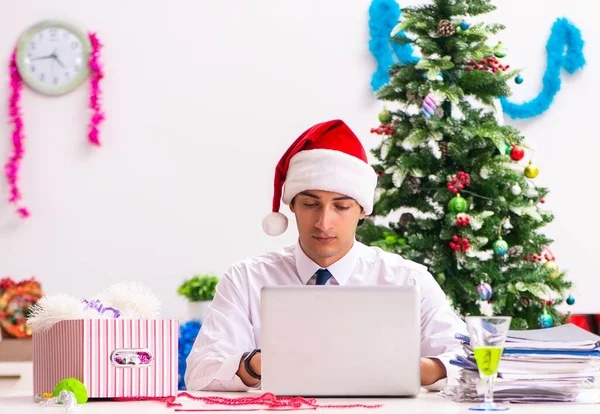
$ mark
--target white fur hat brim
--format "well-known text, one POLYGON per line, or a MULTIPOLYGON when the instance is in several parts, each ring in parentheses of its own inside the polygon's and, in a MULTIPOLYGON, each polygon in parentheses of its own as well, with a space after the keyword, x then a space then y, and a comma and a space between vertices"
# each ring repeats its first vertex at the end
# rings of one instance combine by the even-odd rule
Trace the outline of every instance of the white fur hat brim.
POLYGON ((309 190, 318 190, 334 192, 346 195, 355 199, 367 215, 372 214, 373 208, 375 191, 377 184, 377 175, 372 167, 367 163, 353 156, 340 151, 325 149, 313 149, 299 152, 290 159, 282 200, 287 206, 298 193, 309 190))

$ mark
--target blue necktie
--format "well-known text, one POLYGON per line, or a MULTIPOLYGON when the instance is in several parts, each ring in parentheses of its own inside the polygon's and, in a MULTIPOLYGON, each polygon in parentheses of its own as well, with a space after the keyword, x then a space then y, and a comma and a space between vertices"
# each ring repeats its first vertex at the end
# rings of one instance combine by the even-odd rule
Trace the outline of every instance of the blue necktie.
POLYGON ((316 279, 316 285, 325 285, 327 282, 332 276, 332 274, 326 269, 319 269, 316 273, 317 278, 316 279))

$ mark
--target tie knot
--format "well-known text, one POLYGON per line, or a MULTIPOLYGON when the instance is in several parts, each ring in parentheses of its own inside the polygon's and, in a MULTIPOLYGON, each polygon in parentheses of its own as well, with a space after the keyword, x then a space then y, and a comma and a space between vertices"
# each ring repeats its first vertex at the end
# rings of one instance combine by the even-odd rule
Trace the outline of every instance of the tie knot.
POLYGON ((316 285, 325 285, 327 282, 332 276, 328 269, 319 269, 316 273, 317 278, 316 279, 316 285))

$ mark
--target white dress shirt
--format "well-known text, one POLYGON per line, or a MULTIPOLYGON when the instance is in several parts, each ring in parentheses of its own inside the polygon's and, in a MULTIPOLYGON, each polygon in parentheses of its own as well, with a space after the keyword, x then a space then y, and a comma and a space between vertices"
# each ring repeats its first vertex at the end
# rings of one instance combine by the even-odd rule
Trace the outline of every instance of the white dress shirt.
MULTIPOLYGON (((311 260, 298 244, 281 251, 247 259, 233 265, 219 282, 214 299, 202 324, 201 330, 187 359, 185 382, 188 390, 243 391, 253 388, 245 385, 236 374, 243 354, 261 346, 260 293, 262 287, 277 285, 314 285, 316 281, 315 273, 321 267, 311 260)), ((421 292, 421 357, 436 357, 446 366, 447 378, 439 381, 430 388, 438 389, 456 378, 458 370, 448 362, 463 350, 459 342, 454 337, 455 333, 466 334, 466 328, 463 322, 452 309, 443 291, 425 267, 396 255, 355 241, 351 250, 342 258, 327 268, 332 275, 326 284, 339 285, 419 285, 421 292)))

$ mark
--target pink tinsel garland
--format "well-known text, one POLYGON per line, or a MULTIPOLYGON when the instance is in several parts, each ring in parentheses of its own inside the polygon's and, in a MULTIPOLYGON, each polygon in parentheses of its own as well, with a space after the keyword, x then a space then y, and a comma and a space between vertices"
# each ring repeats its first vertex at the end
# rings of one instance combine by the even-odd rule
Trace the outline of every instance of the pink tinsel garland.
POLYGON ((101 90, 100 92, 99 82, 104 78, 104 73, 101 65, 99 61, 100 57, 100 50, 102 46, 95 33, 89 33, 92 49, 91 57, 89 65, 91 71, 90 76, 91 83, 90 100, 90 107, 93 111, 89 128, 88 138, 92 144, 100 146, 99 137, 98 125, 104 120, 104 115, 101 111, 100 98, 101 90))
MULTIPOLYGON (((182 403, 176 402, 176 398, 184 397, 210 405, 217 405, 234 407, 251 406, 264 406, 263 410, 272 411, 302 410, 324 408, 381 408, 382 404, 317 404, 316 399, 312 398, 294 397, 278 397, 271 393, 265 393, 259 396, 248 396, 231 398, 214 396, 198 397, 185 392, 180 392, 177 396, 165 397, 121 397, 114 399, 117 401, 152 401, 165 403, 168 408, 181 407, 182 403)), ((176 409, 174 411, 210 411, 210 409, 176 409)), ((238 408, 232 408, 231 411, 242 411, 238 408)), ((222 408, 217 411, 223 411, 222 408)))
MULTIPOLYGON (((22 159, 24 151, 23 142, 25 136, 23 132, 23 121, 19 104, 23 85, 23 81, 18 71, 16 63, 16 48, 13 52, 10 63, 10 74, 11 94, 9 100, 9 110, 10 122, 14 127, 12 135, 13 151, 5 167, 10 193, 9 202, 16 205, 21 198, 17 183, 20 166, 20 160, 22 159)), ((16 210, 24 219, 29 216, 28 209, 21 207, 16 210)))
MULTIPOLYGON (((11 94, 9 98, 9 110, 10 122, 13 126, 12 138, 13 150, 5 166, 5 170, 10 192, 9 202, 17 206, 17 213, 23 218, 27 218, 30 214, 26 207, 18 207, 18 203, 21 199, 21 194, 18 187, 18 178, 20 167, 20 162, 24 153, 23 141, 25 137, 23 130, 23 122, 20 105, 20 101, 23 84, 16 62, 16 48, 12 54, 10 62, 10 80, 11 94)), ((99 82, 103 79, 104 74, 100 60, 100 50, 102 46, 95 33, 88 33, 92 48, 89 64, 91 87, 89 102, 89 106, 92 110, 91 120, 89 126, 88 138, 91 143, 99 146, 99 124, 105 119, 101 107, 99 82)))

